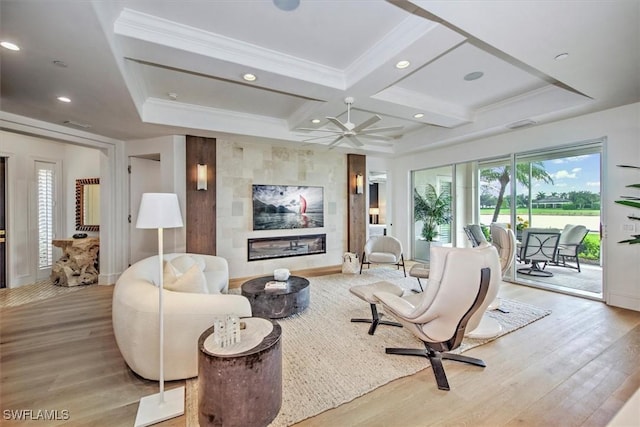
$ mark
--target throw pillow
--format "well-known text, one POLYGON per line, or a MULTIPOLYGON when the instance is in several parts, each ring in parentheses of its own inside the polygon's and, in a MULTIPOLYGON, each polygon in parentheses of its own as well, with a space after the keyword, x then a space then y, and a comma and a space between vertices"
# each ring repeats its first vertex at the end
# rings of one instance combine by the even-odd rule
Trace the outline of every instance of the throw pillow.
POLYGON ((187 270, 184 274, 177 276, 175 280, 169 283, 165 281, 164 286, 165 289, 177 292, 198 293, 208 293, 205 275, 195 263, 192 267, 187 270))
POLYGON ((200 271, 204 271, 205 267, 205 262, 203 258, 199 256, 189 255, 182 255, 172 259, 170 262, 177 271, 181 273, 184 273, 195 264, 199 267, 200 271))

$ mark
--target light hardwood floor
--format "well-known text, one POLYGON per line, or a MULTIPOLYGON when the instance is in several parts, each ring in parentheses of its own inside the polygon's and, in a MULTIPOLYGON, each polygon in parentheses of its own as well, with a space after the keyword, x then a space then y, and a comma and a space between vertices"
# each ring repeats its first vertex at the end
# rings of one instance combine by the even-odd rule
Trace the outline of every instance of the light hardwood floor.
MULTIPOLYGON (((488 344, 470 350, 468 354, 485 359, 488 366, 483 369, 445 360, 445 367, 453 390, 449 392, 438 391, 430 368, 409 377, 397 380, 347 404, 299 423, 298 427, 319 426, 420 426, 443 425, 496 426, 604 426, 640 385, 640 313, 606 306, 602 303, 515 285, 505 285, 501 290, 502 296, 553 310, 551 315, 488 344)), ((2 309, 0 316, 0 406, 3 425, 132 426, 140 397, 157 392, 157 383, 140 379, 127 368, 116 346, 111 325, 111 286, 92 286, 84 290, 18 307, 2 309), (70 420, 55 422, 14 422, 5 420, 6 410, 69 410, 70 420)), ((165 426, 186 426, 185 416, 158 425, 165 426)), ((168 388, 184 383, 179 381, 166 384, 168 388)))

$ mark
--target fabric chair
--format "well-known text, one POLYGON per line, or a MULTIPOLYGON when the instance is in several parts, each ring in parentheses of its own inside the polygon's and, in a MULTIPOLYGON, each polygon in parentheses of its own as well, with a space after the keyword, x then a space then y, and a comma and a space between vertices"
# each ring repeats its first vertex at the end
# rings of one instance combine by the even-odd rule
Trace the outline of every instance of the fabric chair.
POLYGON ((462 228, 465 232, 473 247, 478 247, 481 243, 488 242, 484 234, 480 225, 476 224, 470 224, 462 228))
POLYGON ((589 231, 584 225, 575 225, 567 224, 561 234, 560 237, 554 262, 555 265, 576 269, 581 272, 578 254, 581 246, 589 231), (566 263, 566 258, 573 258, 576 262, 575 266, 566 263))
MULTIPOLYGON (((163 297, 163 308, 165 320, 164 335, 164 379, 168 381, 190 378, 198 375, 198 340, 201 334, 212 325, 215 319, 229 315, 249 318, 253 313, 248 299, 240 295, 227 294, 229 277, 227 259, 211 255, 169 253, 163 255, 165 266, 163 297), (204 287, 197 293, 193 287, 196 278, 187 271, 181 277, 186 278, 185 287, 190 287, 189 291, 169 290, 167 286, 167 266, 170 262, 179 268, 178 260, 183 262, 191 257, 203 275, 204 287)), ((113 290, 112 309, 113 332, 119 349, 127 365, 139 376, 151 380, 159 380, 158 304, 159 262, 157 255, 139 261, 127 268, 118 279, 113 290)))
POLYGON ((480 249, 464 248, 432 247, 430 253, 430 273, 429 284, 423 293, 410 295, 404 298, 385 292, 376 292, 375 296, 394 317, 423 342, 425 349, 399 348, 387 348, 385 353, 425 357, 430 360, 439 390, 450 390, 449 384, 442 363, 442 359, 454 360, 480 366, 486 366, 482 360, 448 352, 459 347, 466 330, 478 324, 488 303, 487 298, 496 282, 491 278, 493 270, 499 269, 499 262, 496 249, 490 245, 480 249))
POLYGON ((368 269, 371 263, 378 264, 391 264, 396 265, 398 269, 402 266, 405 278, 406 277, 406 273, 401 242, 393 236, 375 236, 369 238, 364 247, 360 269, 360 274, 362 274, 363 265, 367 264, 368 269))
POLYGON ((539 231, 533 231, 529 230, 526 235, 523 233, 524 242, 520 251, 520 260, 531 265, 527 267, 518 268, 518 273, 534 276, 545 277, 550 277, 554 274, 544 270, 547 264, 555 262, 556 253, 560 236, 559 232, 539 231))

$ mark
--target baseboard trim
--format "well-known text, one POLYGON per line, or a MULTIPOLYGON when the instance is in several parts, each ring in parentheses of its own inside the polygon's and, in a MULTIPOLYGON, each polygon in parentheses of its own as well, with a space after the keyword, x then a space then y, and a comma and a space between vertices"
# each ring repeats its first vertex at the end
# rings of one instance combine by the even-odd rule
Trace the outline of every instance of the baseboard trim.
MULTIPOLYGON (((333 265, 335 266, 330 266, 306 269, 291 271, 291 274, 303 277, 310 277, 327 275, 331 274, 342 273, 342 265, 333 265)), ((261 275, 251 276, 240 278, 233 278, 229 280, 229 288, 240 288, 243 283, 254 278, 266 276, 262 273, 261 275)))

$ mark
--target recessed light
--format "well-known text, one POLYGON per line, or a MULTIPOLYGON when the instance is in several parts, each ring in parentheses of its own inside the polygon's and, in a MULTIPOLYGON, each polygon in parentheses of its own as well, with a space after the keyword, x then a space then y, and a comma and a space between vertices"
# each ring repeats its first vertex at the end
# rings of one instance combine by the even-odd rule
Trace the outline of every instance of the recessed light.
POLYGON ((71 99, 65 96, 61 96, 57 97, 58 100, 62 102, 69 103, 71 102, 71 99))
POLYGON ((294 10, 299 6, 300 2, 300 0, 273 0, 273 2, 277 8, 278 8, 284 11, 289 11, 294 10))
POLYGON ((320 123, 320 119, 312 119, 311 122, 315 124, 316 124, 320 123))
POLYGON ((410 62, 407 60, 402 60, 398 62, 397 62, 395 66, 396 68, 400 69, 404 69, 410 66, 410 62))
POLYGON ((178 97, 177 93, 173 92, 169 92, 168 94, 167 92, 167 96, 169 97, 169 99, 176 101, 178 97))
POLYGON ((243 75, 243 79, 246 81, 252 82, 256 80, 257 79, 256 75, 249 73, 247 73, 243 75))
POLYGON ((2 41, 1 43, 0 41, 0 46, 4 47, 4 48, 15 51, 19 51, 21 49, 17 45, 11 42, 6 41, 2 41))
POLYGON ((57 66, 62 68, 66 68, 68 67, 66 63, 63 61, 59 60, 56 60, 52 61, 52 63, 57 66))
POLYGON ((556 55, 554 59, 559 61, 562 60, 566 59, 569 55, 569 54, 565 52, 563 53, 556 55))
POLYGON ((422 113, 417 113, 412 116, 417 119, 420 118, 424 117, 424 114, 422 113))
POLYGON ((482 77, 483 77, 484 73, 480 71, 477 71, 466 74, 464 77, 464 80, 469 81, 471 81, 479 79, 482 77))

